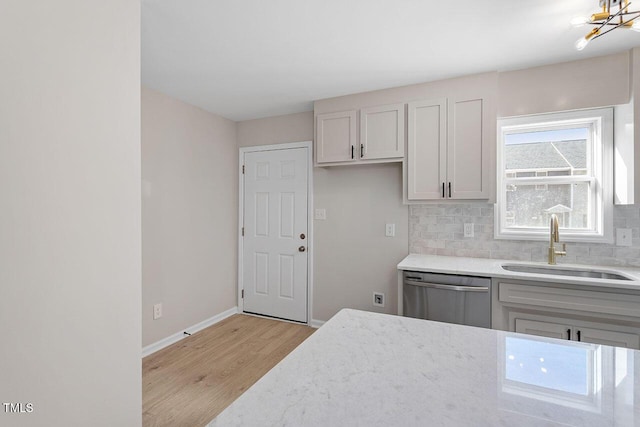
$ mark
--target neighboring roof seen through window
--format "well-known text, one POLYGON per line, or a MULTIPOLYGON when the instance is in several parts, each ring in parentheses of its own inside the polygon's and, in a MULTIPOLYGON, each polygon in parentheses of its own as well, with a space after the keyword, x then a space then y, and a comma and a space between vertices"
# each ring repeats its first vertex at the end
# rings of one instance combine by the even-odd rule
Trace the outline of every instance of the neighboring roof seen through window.
POLYGON ((505 147, 505 169, 510 170, 553 169, 585 169, 587 165, 587 140, 589 130, 586 126, 568 129, 527 132, 508 134, 504 135, 505 147))
POLYGON ((568 168, 575 169, 582 169, 586 168, 586 140, 574 140, 572 141, 540 142, 534 143, 509 144, 505 146, 505 166, 507 170, 556 169, 568 168))

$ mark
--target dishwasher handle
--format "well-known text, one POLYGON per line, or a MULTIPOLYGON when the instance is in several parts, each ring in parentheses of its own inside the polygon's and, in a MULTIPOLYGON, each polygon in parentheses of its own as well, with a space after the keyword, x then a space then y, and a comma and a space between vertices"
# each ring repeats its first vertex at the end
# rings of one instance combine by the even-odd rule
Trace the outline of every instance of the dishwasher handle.
POLYGON ((452 285, 440 284, 410 280, 405 280, 404 283, 408 285, 425 287, 445 290, 463 292, 488 292, 490 287, 480 286, 462 286, 452 285))

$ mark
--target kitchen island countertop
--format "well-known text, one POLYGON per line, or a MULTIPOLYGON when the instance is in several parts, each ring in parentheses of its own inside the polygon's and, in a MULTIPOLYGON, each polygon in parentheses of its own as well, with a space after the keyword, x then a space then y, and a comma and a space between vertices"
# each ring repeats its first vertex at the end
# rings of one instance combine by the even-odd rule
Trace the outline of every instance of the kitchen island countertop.
POLYGON ((345 309, 337 314, 270 371, 216 418, 209 426, 541 426, 640 426, 640 351, 545 338, 479 328, 345 309))

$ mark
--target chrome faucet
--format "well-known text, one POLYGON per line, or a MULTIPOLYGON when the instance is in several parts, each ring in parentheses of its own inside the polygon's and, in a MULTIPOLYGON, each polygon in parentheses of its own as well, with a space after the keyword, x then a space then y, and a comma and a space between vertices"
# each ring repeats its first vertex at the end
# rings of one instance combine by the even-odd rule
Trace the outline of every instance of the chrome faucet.
POLYGON ((557 216, 553 213, 550 218, 550 236, 548 252, 548 264, 552 265, 556 265, 556 256, 566 256, 566 244, 562 243, 562 251, 557 251, 554 246, 554 243, 559 243, 559 225, 557 216))

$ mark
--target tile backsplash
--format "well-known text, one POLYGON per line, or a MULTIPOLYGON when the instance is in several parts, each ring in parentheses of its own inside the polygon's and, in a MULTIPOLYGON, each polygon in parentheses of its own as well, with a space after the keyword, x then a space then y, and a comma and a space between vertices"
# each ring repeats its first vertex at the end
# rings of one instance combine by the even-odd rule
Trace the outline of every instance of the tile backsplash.
MULTIPOLYGON (((492 204, 473 202, 454 204, 411 205, 409 212, 409 244, 411 253, 532 261, 547 261, 548 241, 494 240, 494 208, 492 204), (464 223, 474 223, 474 237, 464 237, 464 223)), ((558 264, 567 263, 632 267, 640 267, 640 206, 614 206, 613 220, 614 228, 627 228, 632 230, 632 247, 621 247, 610 244, 567 243, 567 256, 557 258, 558 264)))

